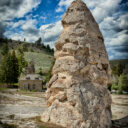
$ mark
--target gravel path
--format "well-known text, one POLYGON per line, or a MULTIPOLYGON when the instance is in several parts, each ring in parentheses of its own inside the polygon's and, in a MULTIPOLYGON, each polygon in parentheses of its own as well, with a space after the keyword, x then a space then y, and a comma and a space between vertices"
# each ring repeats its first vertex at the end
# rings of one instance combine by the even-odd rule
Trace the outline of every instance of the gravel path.
MULTIPOLYGON (((18 128, 26 128, 24 127, 31 128, 37 128, 37 126, 35 120, 31 119, 41 115, 44 111, 46 108, 45 100, 42 96, 42 98, 33 96, 28 96, 21 94, 17 94, 17 92, 10 90, 9 92, 5 93, 0 93, 0 121, 4 123, 10 124, 14 124, 18 125, 18 128)), ((42 93, 39 94, 42 95, 42 93)))

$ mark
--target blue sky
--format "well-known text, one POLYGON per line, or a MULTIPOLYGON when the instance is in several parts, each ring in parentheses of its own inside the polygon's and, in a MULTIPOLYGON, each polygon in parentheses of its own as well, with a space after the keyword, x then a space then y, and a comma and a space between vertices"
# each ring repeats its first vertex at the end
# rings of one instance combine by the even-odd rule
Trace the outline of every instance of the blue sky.
MULTIPOLYGON (((0 36, 3 36, 17 40, 24 40, 26 37, 26 41, 33 42, 34 42, 40 37, 42 37, 44 45, 45 44, 50 44, 51 47, 54 47, 54 43, 56 42, 58 36, 62 30, 61 19, 66 10, 73 0, 0 0, 0 36)), ((91 11, 99 26, 104 37, 107 50, 108 51, 109 59, 121 59, 128 58, 128 0, 83 0, 91 11)))

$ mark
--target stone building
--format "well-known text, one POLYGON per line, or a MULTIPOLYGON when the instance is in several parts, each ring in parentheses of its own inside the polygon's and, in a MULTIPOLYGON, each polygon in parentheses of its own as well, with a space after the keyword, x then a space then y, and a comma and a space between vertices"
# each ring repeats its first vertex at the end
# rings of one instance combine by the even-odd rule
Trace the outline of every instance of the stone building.
POLYGON ((28 65, 30 66, 27 67, 27 74, 25 76, 21 77, 19 81, 19 85, 20 89, 24 90, 28 91, 26 90, 33 91, 42 91, 42 78, 39 76, 41 75, 35 74, 35 71, 34 64, 32 63, 28 65))

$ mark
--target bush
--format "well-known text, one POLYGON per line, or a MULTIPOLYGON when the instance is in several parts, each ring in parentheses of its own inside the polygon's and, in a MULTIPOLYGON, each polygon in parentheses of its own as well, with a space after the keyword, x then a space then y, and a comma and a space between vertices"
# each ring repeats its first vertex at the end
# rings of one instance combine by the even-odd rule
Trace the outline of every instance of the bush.
POLYGON ((33 52, 35 51, 31 48, 30 51, 33 52))
POLYGON ((41 69, 40 67, 38 75, 39 74, 41 76, 43 76, 42 67, 41 69))

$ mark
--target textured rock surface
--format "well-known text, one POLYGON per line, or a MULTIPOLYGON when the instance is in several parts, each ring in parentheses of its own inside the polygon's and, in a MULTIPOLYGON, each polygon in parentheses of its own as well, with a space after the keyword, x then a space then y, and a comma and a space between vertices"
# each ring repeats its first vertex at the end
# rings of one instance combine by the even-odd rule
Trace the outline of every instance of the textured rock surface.
POLYGON ((63 30, 58 39, 55 45, 56 49, 55 56, 56 60, 55 64, 53 68, 53 75, 50 81, 47 85, 46 99, 47 99, 48 110, 42 115, 42 121, 47 122, 55 123, 56 124, 61 125, 67 128, 110 128, 111 124, 111 98, 109 93, 107 89, 107 85, 110 80, 110 68, 107 54, 104 43, 104 40, 98 26, 89 10, 84 3, 80 0, 75 0, 67 10, 62 20, 63 30))

